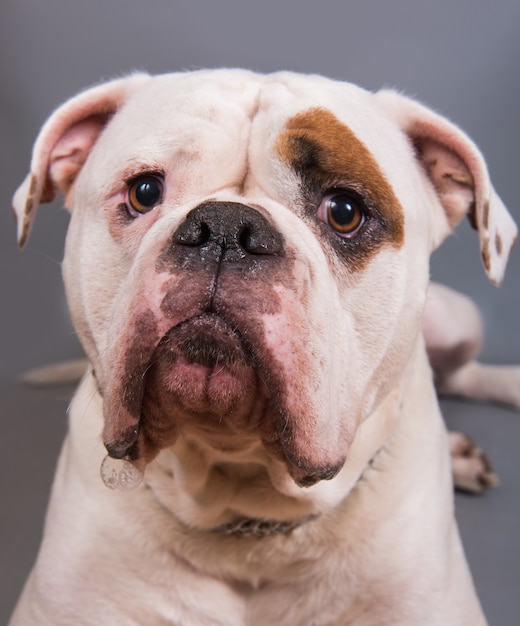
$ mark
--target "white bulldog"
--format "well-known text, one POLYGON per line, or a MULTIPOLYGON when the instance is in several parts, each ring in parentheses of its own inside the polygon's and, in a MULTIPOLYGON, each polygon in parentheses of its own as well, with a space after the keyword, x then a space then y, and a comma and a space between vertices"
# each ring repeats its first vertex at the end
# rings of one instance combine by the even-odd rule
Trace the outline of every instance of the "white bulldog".
MULTIPOLYGON (((26 242, 39 204, 62 192, 71 213, 63 271, 72 318, 91 365, 70 407, 70 428, 58 466, 40 554, 13 616, 11 625, 342 626, 477 626, 485 623, 463 553, 454 517, 449 443, 438 406, 428 354, 441 390, 520 404, 519 369, 485 369, 473 360, 479 345, 480 321, 471 302, 439 286, 429 287, 429 255, 466 214, 478 231, 486 273, 499 284, 516 234, 514 223, 492 188, 481 153, 459 129, 421 105, 390 90, 372 94, 350 84, 288 73, 263 76, 236 69, 153 76, 139 74, 98 86, 68 101, 51 116, 36 142, 30 174, 14 198, 21 246, 26 242)), ((477 490, 495 482, 493 472, 458 439, 453 447, 457 475, 462 486, 477 490)))

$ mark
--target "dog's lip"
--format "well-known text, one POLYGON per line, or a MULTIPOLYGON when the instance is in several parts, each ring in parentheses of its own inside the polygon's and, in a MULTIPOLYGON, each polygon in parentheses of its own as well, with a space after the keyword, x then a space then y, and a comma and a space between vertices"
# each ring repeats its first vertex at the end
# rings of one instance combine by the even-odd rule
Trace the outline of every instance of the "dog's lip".
POLYGON ((227 367, 232 367, 236 364, 254 366, 255 362, 253 352, 236 326, 218 314, 211 312, 205 312, 189 318, 169 329, 161 339, 154 351, 154 356, 159 351, 167 359, 176 360, 180 358, 184 359, 187 363, 212 368, 220 366, 227 367))
POLYGON ((172 416, 176 414, 175 405, 179 411, 192 410, 196 414, 220 415, 223 420, 228 412, 248 403, 243 391, 248 388, 250 393, 254 393, 247 380, 257 378, 257 369, 254 364, 254 358, 246 347, 238 330, 220 316, 212 313, 201 313, 173 327, 162 337, 153 353, 150 364, 144 376, 143 401, 141 408, 141 418, 146 419, 146 400, 148 391, 152 390, 156 400, 160 399, 166 411, 171 410, 172 416), (234 404, 233 399, 240 404, 234 404))
MULTIPOLYGON (((149 378, 154 366, 162 359, 166 369, 169 361, 187 368, 193 376, 198 370, 202 376, 217 378, 216 373, 221 377, 227 373, 234 375, 234 370, 252 369, 258 374, 255 356, 235 324, 215 312, 209 311, 199 311, 166 329, 162 334, 156 334, 153 329, 159 328, 154 314, 150 319, 143 317, 144 336, 155 334, 155 340, 138 345, 132 351, 132 361, 123 360, 127 365, 120 377, 112 376, 110 384, 103 389, 105 420, 104 443, 109 455, 114 458, 124 458, 132 461, 144 455, 149 462, 158 452, 142 448, 143 404, 149 378), (208 338, 218 336, 211 346, 190 339, 191 330, 208 338)), ((134 331, 138 334, 139 324, 134 331)))

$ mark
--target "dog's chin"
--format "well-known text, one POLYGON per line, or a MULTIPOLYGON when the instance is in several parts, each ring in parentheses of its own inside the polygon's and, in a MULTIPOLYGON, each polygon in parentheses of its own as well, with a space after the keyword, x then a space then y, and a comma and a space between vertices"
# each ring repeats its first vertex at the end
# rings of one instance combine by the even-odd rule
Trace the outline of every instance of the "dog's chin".
POLYGON ((157 447, 162 448, 173 443, 181 432, 195 433, 217 447, 232 447, 237 445, 237 440, 254 431, 263 412, 267 399, 267 393, 255 367, 253 360, 238 332, 216 314, 202 314, 171 329, 162 339, 156 348, 146 375, 141 416, 142 426, 145 430, 147 440, 157 447))

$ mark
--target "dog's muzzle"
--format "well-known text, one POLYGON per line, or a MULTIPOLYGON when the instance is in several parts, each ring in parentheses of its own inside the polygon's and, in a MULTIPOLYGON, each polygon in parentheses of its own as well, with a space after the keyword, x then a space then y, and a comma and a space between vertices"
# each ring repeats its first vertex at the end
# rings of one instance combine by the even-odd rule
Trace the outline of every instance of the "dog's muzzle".
POLYGON ((270 456, 285 462, 293 479, 302 487, 332 478, 344 464, 346 446, 325 427, 311 388, 320 387, 314 366, 309 363, 305 339, 314 332, 305 303, 305 290, 298 289, 305 271, 274 224, 261 210, 233 202, 208 201, 191 210, 173 233, 166 240, 156 259, 142 259, 134 292, 121 315, 127 322, 119 329, 110 359, 111 370, 104 396, 104 443, 111 458, 123 460, 120 471, 111 464, 107 468, 128 479, 129 463, 141 470, 163 449, 173 446, 181 434, 203 439, 205 443, 219 450, 238 450, 261 441, 270 456))
MULTIPOLYGON (((193 411, 198 415, 227 415, 234 406, 244 417, 248 409, 246 395, 257 394, 259 385, 254 350, 258 342, 249 320, 267 312, 269 305, 270 277, 279 272, 284 250, 283 238, 257 209, 238 203, 209 201, 191 210, 173 234, 156 262, 156 271, 171 273, 179 281, 163 295, 160 309, 147 311, 145 323, 133 323, 121 337, 123 373, 119 382, 114 376, 107 392, 105 442, 109 457, 136 462, 144 456, 148 461, 163 447, 171 444, 188 411, 193 411), (242 330, 249 340, 242 342, 242 330), (251 288, 257 294, 255 303, 251 288)), ((138 294, 152 293, 158 283, 152 278, 138 294)))

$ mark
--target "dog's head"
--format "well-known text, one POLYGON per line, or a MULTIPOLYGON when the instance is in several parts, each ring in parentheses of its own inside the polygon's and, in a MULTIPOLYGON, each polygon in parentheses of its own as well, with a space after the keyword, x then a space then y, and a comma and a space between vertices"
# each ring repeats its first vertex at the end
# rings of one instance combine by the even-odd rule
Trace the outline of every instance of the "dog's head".
POLYGON ((151 77, 141 74, 95 87, 71 100, 53 114, 36 141, 30 174, 15 196, 21 246, 26 242, 38 205, 61 191, 72 214, 66 247, 64 275, 73 321, 93 367, 104 402, 104 442, 111 457, 147 462, 187 432, 220 450, 242 450, 260 440, 271 455, 284 461, 292 477, 303 486, 334 476, 343 464, 357 427, 396 385, 418 339, 427 283, 429 254, 466 214, 478 230, 484 267, 493 282, 500 282, 516 232, 512 220, 491 187, 481 154, 463 133, 435 113, 392 91, 372 94, 349 84, 285 73, 263 77, 243 71, 216 71, 151 77))

